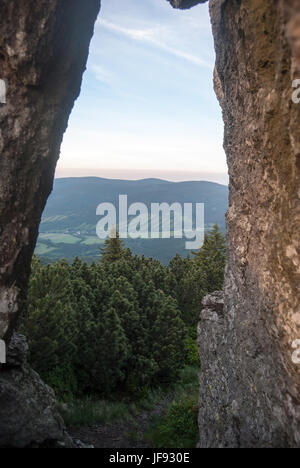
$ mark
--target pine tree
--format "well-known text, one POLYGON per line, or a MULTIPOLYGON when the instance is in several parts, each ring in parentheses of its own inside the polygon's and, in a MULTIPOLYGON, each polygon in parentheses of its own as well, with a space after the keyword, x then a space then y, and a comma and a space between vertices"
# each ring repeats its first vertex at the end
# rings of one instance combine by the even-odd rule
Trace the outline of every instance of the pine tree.
POLYGON ((110 236, 106 239, 104 243, 104 247, 100 249, 101 255, 101 261, 103 262, 107 262, 111 263, 115 262, 119 260, 124 256, 126 251, 123 245, 123 241, 120 239, 118 231, 114 229, 110 234, 110 236))
POLYGON ((176 256, 170 263, 169 268, 163 266, 159 261, 140 256, 133 256, 129 250, 124 248, 118 234, 105 242, 101 261, 90 265, 77 257, 70 266, 65 260, 44 267, 37 259, 33 260, 28 300, 29 317, 26 321, 24 327, 30 346, 32 364, 48 383, 54 387, 60 397, 69 394, 80 397, 87 395, 108 395, 125 391, 128 396, 140 397, 153 384, 168 383, 175 379, 178 371, 184 364, 187 354, 189 358, 186 362, 197 364, 197 350, 195 342, 195 324, 198 319, 203 297, 206 293, 222 287, 225 261, 225 239, 216 226, 206 235, 204 245, 192 258, 176 256), (186 340, 186 326, 191 329, 186 340))
POLYGON ((165 296, 158 292, 158 296, 160 296, 161 306, 158 314, 152 329, 151 334, 153 341, 153 356, 158 366, 158 370, 157 377, 158 381, 167 382, 171 382, 176 376, 180 368, 183 366, 185 353, 184 347, 184 343, 186 335, 186 330, 176 303, 170 296, 166 298, 165 296))
POLYGON ((224 235, 222 234, 217 225, 215 225, 211 231, 205 235, 204 243, 198 252, 194 253, 194 257, 197 265, 199 266, 205 275, 206 279, 206 287, 207 293, 223 289, 224 275, 226 259, 226 240, 224 235))
POLYGON ((43 267, 35 262, 29 288, 28 299, 28 317, 23 326, 22 331, 27 336, 30 349, 30 361, 34 369, 55 389, 59 396, 63 397, 69 393, 75 391, 76 385, 73 364, 73 358, 76 354, 77 332, 75 322, 74 307, 71 282, 68 273, 68 265, 63 262, 43 267))
POLYGON ((104 313, 101 322, 98 323, 94 329, 94 341, 92 342, 94 346, 94 361, 91 365, 91 370, 93 389, 104 394, 109 395, 112 391, 116 390, 117 384, 122 382, 125 378, 124 367, 128 354, 128 342, 120 320, 116 311, 114 308, 108 308, 104 313))

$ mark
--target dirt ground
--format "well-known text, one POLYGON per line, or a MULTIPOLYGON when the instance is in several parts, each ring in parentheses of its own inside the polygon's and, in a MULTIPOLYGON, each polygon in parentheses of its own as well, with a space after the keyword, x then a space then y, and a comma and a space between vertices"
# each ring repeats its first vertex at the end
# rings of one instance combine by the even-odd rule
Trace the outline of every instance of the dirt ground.
POLYGON ((99 424, 89 427, 73 428, 69 428, 68 432, 74 440, 78 440, 89 446, 93 446, 96 448, 153 448, 145 440, 145 433, 149 428, 155 418, 161 416, 165 410, 170 398, 165 398, 156 408, 150 411, 144 411, 139 414, 135 421, 125 421, 99 424))

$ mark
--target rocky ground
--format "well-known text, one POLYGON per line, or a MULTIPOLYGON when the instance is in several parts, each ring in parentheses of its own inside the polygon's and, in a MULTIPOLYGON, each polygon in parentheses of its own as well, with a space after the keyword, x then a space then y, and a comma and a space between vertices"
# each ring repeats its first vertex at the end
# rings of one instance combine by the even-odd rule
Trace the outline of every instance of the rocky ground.
POLYGON ((98 448, 152 448, 146 440, 145 434, 149 429, 154 419, 161 416, 164 412, 170 400, 170 396, 166 396, 153 410, 146 411, 142 411, 133 422, 124 421, 111 423, 98 424, 94 426, 77 428, 69 428, 69 432, 76 445, 80 447, 82 442, 87 448, 91 447, 98 448))

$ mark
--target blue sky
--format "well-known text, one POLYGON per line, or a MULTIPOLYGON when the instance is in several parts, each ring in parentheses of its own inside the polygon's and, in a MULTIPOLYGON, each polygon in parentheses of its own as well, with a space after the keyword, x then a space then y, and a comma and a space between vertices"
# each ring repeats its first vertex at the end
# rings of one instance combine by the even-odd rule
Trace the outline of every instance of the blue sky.
POLYGON ((81 92, 70 119, 69 127, 64 138, 57 176, 94 175, 105 177, 135 179, 147 177, 159 177, 171 180, 214 180, 226 183, 226 162, 222 146, 223 126, 220 109, 213 90, 212 79, 214 60, 214 51, 207 5, 200 5, 188 11, 173 10, 165 0, 102 0, 102 8, 96 26, 81 92))

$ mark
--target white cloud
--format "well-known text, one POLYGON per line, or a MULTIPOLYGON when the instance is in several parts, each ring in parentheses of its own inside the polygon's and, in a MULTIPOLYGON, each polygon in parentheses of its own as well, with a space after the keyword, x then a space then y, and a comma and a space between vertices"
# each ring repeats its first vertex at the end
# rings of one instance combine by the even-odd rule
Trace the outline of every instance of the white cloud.
MULTIPOLYGON (((212 73, 214 54, 207 10, 207 6, 181 12, 173 10, 168 3, 161 0, 105 0, 92 43, 88 70, 83 85, 83 92, 74 110, 62 148, 62 157, 59 164, 59 169, 76 168, 82 176, 83 168, 93 168, 88 174, 98 173, 117 174, 121 178, 151 176, 168 178, 170 173, 179 180, 202 177, 203 173, 226 173, 226 163, 222 145, 223 125, 219 108, 213 93, 212 73)), ((209 180, 209 174, 202 178, 209 180)))
POLYGON ((166 28, 159 26, 155 28, 136 29, 134 28, 126 28, 117 24, 101 19, 96 22, 99 26, 123 35, 133 40, 142 42, 147 43, 156 47, 172 55, 182 59, 186 60, 195 65, 204 67, 212 69, 213 65, 212 64, 204 60, 198 56, 178 49, 162 41, 161 38, 163 34, 166 35, 166 28))
POLYGON ((110 85, 113 79, 113 77, 112 73, 111 73, 103 67, 97 64, 92 64, 91 67, 91 69, 95 76, 97 80, 103 83, 110 85))

